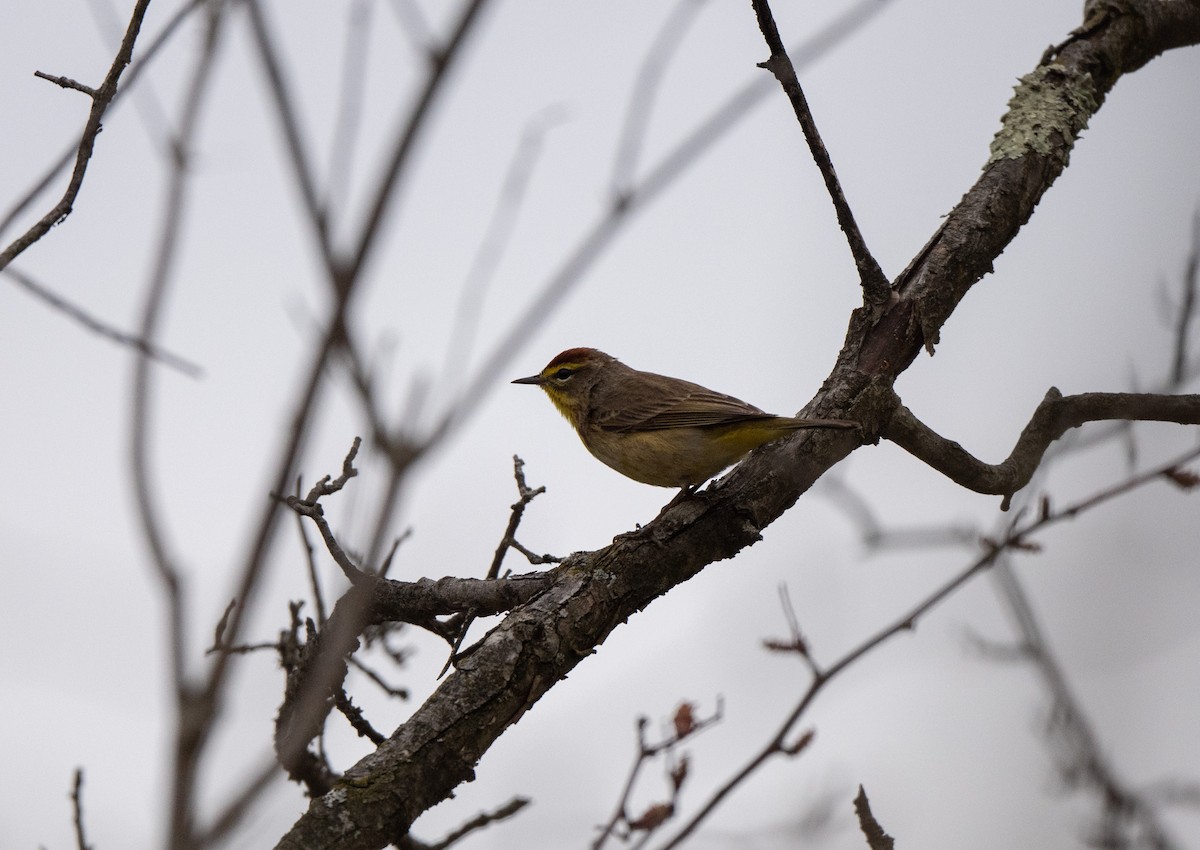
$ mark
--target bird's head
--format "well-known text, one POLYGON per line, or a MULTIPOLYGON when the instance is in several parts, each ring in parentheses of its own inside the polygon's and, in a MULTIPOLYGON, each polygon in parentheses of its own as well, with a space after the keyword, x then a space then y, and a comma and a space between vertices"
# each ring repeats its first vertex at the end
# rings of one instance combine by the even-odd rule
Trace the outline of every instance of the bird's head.
POLYGON ((590 348, 572 348, 562 352, 552 359, 537 375, 516 379, 511 383, 541 386, 559 411, 579 430, 585 421, 592 389, 610 364, 617 363, 616 359, 600 351, 590 348))

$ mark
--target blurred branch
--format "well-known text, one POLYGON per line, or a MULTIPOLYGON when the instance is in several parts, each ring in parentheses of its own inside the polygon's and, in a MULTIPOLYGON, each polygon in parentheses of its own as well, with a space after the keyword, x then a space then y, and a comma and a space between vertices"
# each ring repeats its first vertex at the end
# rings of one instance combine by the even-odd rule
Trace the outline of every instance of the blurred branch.
POLYGON ((470 265, 460 293, 453 326, 446 344, 442 375, 434 384, 456 391, 470 360, 486 292, 508 245, 546 136, 553 127, 565 119, 566 109, 560 106, 549 106, 527 122, 508 168, 490 220, 470 265))
POLYGON ((927 549, 933 547, 960 547, 975 545, 982 533, 972 525, 946 523, 897 527, 886 527, 875 510, 859 491, 849 485, 836 468, 820 479, 813 490, 832 501, 857 527, 861 541, 870 550, 893 549, 927 549))
POLYGON ((94 333, 119 345, 130 347, 143 356, 175 369, 192 379, 203 376, 203 369, 194 363, 150 343, 143 338, 121 331, 93 316, 82 308, 61 297, 28 275, 10 265, 4 270, 19 286, 57 311, 94 333))
POLYGON ((774 74, 792 105, 814 159, 821 173, 834 206, 839 224, 845 234, 859 273, 865 305, 873 311, 888 303, 892 297, 889 283, 878 263, 871 254, 859 229, 836 174, 831 158, 820 136, 793 64, 784 46, 767 0, 752 0, 760 28, 771 54, 769 59, 758 65, 774 74))
POLYGON ((1098 847, 1148 847, 1165 850, 1181 846, 1172 839, 1147 796, 1132 789, 1119 778, 1116 767, 1105 753, 1105 749, 1083 710, 1081 702, 1074 693, 1058 660, 1050 649, 1028 596, 1006 557, 998 562, 994 575, 1001 594, 1016 623, 1022 659, 1032 664, 1049 693, 1051 704, 1045 730, 1061 779, 1066 787, 1094 792, 1101 814, 1094 839, 1098 847))
MULTIPOLYGON (((134 361, 129 453, 138 518, 166 604, 170 671, 177 709, 168 822, 169 846, 181 850, 197 846, 194 821, 196 800, 195 786, 202 754, 216 715, 212 696, 195 689, 187 673, 185 640, 188 632, 181 574, 161 514, 163 504, 151 482, 151 403, 154 387, 150 359, 141 356, 134 361)), ((185 86, 178 134, 173 145, 174 158, 163 205, 161 230, 142 311, 139 337, 153 344, 161 321, 178 246, 187 194, 191 148, 198 127, 205 94, 212 77, 217 46, 226 8, 222 2, 209 2, 206 31, 185 86)), ((218 665, 230 655, 218 654, 218 665)))
POLYGON ((101 125, 102 119, 116 94, 119 80, 131 61, 133 49, 150 0, 138 0, 132 13, 117 53, 102 83, 95 89, 71 81, 37 72, 36 75, 84 92, 93 102, 76 151, 74 170, 62 197, 47 213, 0 253, 0 270, 4 269, 18 256, 68 216, 80 191, 101 125))
POLYGON ((678 0, 662 23, 638 70, 616 147, 616 154, 610 183, 614 202, 619 206, 635 185, 637 167, 650 119, 663 77, 676 51, 683 42, 689 29, 707 0, 678 0))
POLYGON ((318 195, 315 170, 299 125, 298 111, 286 81, 285 73, 278 55, 271 29, 265 18, 261 0, 248 0, 245 4, 248 10, 254 41, 284 138, 294 180, 299 191, 322 258, 332 280, 337 265, 329 231, 329 223, 318 195))
POLYGON ((1200 395, 1179 395, 1112 393, 1088 393, 1064 397, 1056 388, 1051 388, 1038 406, 1007 459, 996 465, 983 463, 966 452, 959 444, 941 437, 918 420, 903 404, 897 403, 894 412, 883 428, 883 436, 960 485, 975 492, 1003 495, 1002 510, 1007 510, 1014 494, 1029 482, 1049 445, 1070 429, 1095 420, 1158 421, 1200 425, 1200 395))
MULTIPOLYGON (((309 418, 323 386, 332 354, 348 345, 345 322, 352 297, 360 281, 361 265, 373 237, 366 235, 379 227, 382 210, 435 96, 444 81, 447 68, 457 56, 481 3, 468 6, 449 41, 434 59, 430 77, 410 115, 377 198, 376 214, 367 220, 358 252, 348 264, 334 256, 316 194, 313 173, 303 146, 296 116, 267 23, 256 0, 250 0, 251 21, 259 54, 270 83, 270 91, 288 143, 289 156, 326 263, 335 299, 307 376, 294 403, 289 436, 280 452, 271 491, 283 493, 308 432, 309 418)), ((321 634, 326 637, 321 677, 310 677, 317 685, 306 684, 305 692, 322 694, 311 698, 319 702, 330 692, 326 684, 344 679, 344 657, 356 641, 369 600, 362 593, 349 593, 339 601, 321 634)), ((247 552, 236 597, 243 601, 230 620, 230 642, 236 641, 250 596, 256 591, 263 563, 271 544, 279 514, 274 501, 264 510, 247 552)), ((294 764, 311 738, 286 729, 281 732, 277 725, 276 750, 282 764, 294 764)), ((228 654, 220 654, 210 674, 204 692, 215 702, 228 676, 228 654)), ((312 717, 324 718, 323 709, 306 706, 285 719, 303 731, 312 717)), ((393 471, 384 503, 393 501, 400 482, 399 474, 393 471)))
POLYGON ((1177 313, 1171 374, 1171 378, 1176 385, 1182 385, 1188 375, 1190 331, 1197 308, 1197 290, 1200 286, 1200 207, 1193 214, 1191 244, 1181 279, 1181 300, 1177 313))
POLYGON ((333 137, 330 148, 329 168, 324 200, 320 205, 323 220, 336 215, 340 204, 349 194, 356 139, 361 126, 362 107, 370 40, 373 4, 372 0, 353 0, 347 9, 347 20, 337 112, 333 125, 333 137))
MULTIPOLYGON (((675 836, 657 850, 666 850, 681 845, 733 790, 742 784, 766 762, 777 755, 794 756, 806 747, 815 733, 811 730, 802 734, 794 741, 788 741, 798 724, 823 688, 840 673, 899 633, 913 631, 919 620, 975 577, 996 564, 1004 553, 1012 550, 1034 552, 1040 548, 1029 538, 1037 532, 1125 494, 1152 481, 1192 475, 1182 471, 1182 466, 1200 456, 1200 448, 1195 448, 1171 461, 1142 474, 1131 476, 1083 500, 1056 511, 1051 510, 1047 500, 1039 515, 1024 523, 1019 515, 1010 524, 1004 537, 995 541, 985 541, 986 551, 967 567, 936 589, 899 619, 853 648, 830 666, 824 667, 815 660, 805 642, 798 638, 798 627, 793 625, 793 643, 812 674, 809 686, 774 735, 747 763, 719 788, 675 836)), ((1200 479, 1192 476, 1191 487, 1200 484, 1200 479)), ((793 614, 788 617, 790 623, 796 623, 793 614)))
POLYGON ((466 41, 488 0, 464 0, 461 11, 444 43, 429 53, 429 74, 425 84, 407 114, 403 128, 398 135, 387 166, 374 183, 376 187, 374 199, 370 204, 357 243, 341 270, 341 277, 356 278, 382 229, 383 220, 397 194, 408 167, 417 138, 427 125, 431 108, 444 89, 447 73, 464 52, 466 41))
MULTIPOLYGON (((307 747, 320 734, 330 709, 336 705, 365 737, 382 742, 352 705, 342 689, 351 655, 358 647, 360 637, 369 626, 395 622, 412 623, 442 637, 452 644, 466 630, 435 619, 444 614, 493 615, 527 602, 550 584, 551 575, 534 573, 510 578, 466 579, 447 577, 434 581, 398 582, 362 570, 342 548, 325 518, 321 498, 340 492, 357 473, 353 465, 361 442, 357 437, 342 463, 342 474, 336 478, 327 475, 318 481, 303 499, 289 495, 284 501, 294 512, 315 522, 330 554, 351 583, 320 628, 310 620, 306 623, 306 640, 297 649, 297 658, 285 664, 287 679, 284 701, 277 718, 275 743, 278 760, 293 780, 304 783, 313 797, 323 795, 332 784, 331 771, 307 747)), ((514 512, 517 516, 537 493, 525 487, 514 512)), ((524 484, 517 464, 518 484, 524 484)), ((382 680, 367 671, 381 685, 382 680)))
MULTIPOLYGON (((1101 809, 1098 831, 1105 846, 1126 846, 1148 836, 1161 847, 1171 842, 1154 806, 1158 801, 1152 789, 1133 790, 1120 781, 1101 741, 1094 732, 1080 701, 1069 687, 1061 665, 1052 650, 1018 574, 1007 555, 998 560, 993 571, 999 600, 1012 617, 1019 636, 1013 645, 995 645, 975 636, 972 643, 990 658, 1027 662, 1035 665, 1050 695, 1051 707, 1046 731, 1065 786, 1093 792, 1101 809)), ((868 546, 897 545, 919 542, 924 536, 932 546, 943 540, 978 538, 982 532, 963 529, 960 534, 950 527, 934 528, 914 534, 907 529, 885 529, 865 499, 834 475, 827 475, 819 482, 858 525, 868 546)), ((1196 364, 1186 364, 1194 299, 1189 293, 1195 289, 1195 258, 1200 236, 1196 230, 1181 284, 1184 293, 1171 320, 1173 330, 1172 349, 1176 354, 1166 376, 1156 384, 1160 391, 1176 390, 1195 375, 1196 364)), ((1048 448, 1035 474, 1042 477, 1054 461, 1125 434, 1132 440, 1131 422, 1122 420, 1059 440, 1048 448)), ((1043 496, 1041 511, 1049 510, 1043 496)))
POLYGON ((452 831, 440 841, 430 844, 423 843, 407 835, 401 836, 396 845, 401 850, 445 850, 475 831, 513 816, 531 802, 528 798, 515 797, 506 804, 489 812, 482 812, 452 831))
POLYGON ((422 54, 427 55, 435 50, 435 38, 428 21, 416 0, 392 0, 389 4, 398 22, 400 31, 408 38, 413 49, 422 54))
POLYGON ((638 751, 613 814, 591 845, 592 850, 600 850, 609 837, 616 835, 626 841, 635 832, 643 833, 637 847, 643 846, 652 834, 675 814, 681 790, 689 772, 689 762, 686 754, 676 760, 671 757, 675 748, 685 740, 721 720, 723 715, 723 704, 719 697, 714 714, 704 719, 696 719, 694 705, 689 702, 681 702, 673 715, 671 733, 657 744, 648 744, 644 733, 649 722, 646 717, 640 717, 637 722, 638 751), (667 757, 667 776, 671 791, 668 802, 654 804, 637 817, 631 818, 628 813, 629 801, 641 769, 651 760, 663 754, 667 757), (625 833, 618 835, 617 828, 623 824, 625 833))

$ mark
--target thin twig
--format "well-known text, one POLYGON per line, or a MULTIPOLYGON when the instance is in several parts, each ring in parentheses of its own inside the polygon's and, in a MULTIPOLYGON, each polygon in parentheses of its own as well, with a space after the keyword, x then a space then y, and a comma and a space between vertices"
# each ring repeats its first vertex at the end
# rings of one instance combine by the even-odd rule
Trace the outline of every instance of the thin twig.
POLYGON ((119 80, 129 63, 150 0, 137 0, 118 51, 102 83, 95 90, 61 77, 53 78, 43 74, 38 74, 59 84, 80 90, 91 98, 92 105, 77 148, 74 171, 61 198, 47 213, 0 253, 0 271, 25 250, 44 236, 50 229, 68 216, 80 191, 101 125, 102 119, 116 94, 119 80))
MULTIPOLYGON (((307 571, 316 614, 317 623, 322 626, 327 618, 325 604, 320 585, 315 555, 315 549, 308 536, 303 514, 296 512, 296 518, 297 530, 300 536, 305 555, 307 571)), ((301 478, 297 476, 295 495, 298 500, 300 494, 301 478)))
POLYGON ((820 136, 793 64, 786 51, 767 0, 752 0, 760 28, 771 54, 769 59, 758 65, 774 74, 789 98, 813 157, 820 171, 834 206, 839 224, 846 237, 859 273, 865 305, 879 307, 888 303, 892 293, 887 278, 868 248, 846 199, 829 154, 820 136))
POLYGON ((339 492, 351 478, 355 477, 358 471, 353 465, 361 444, 361 438, 355 437, 351 447, 343 461, 342 473, 337 479, 331 479, 328 475, 315 483, 304 499, 291 495, 283 499, 284 503, 300 516, 308 517, 316 525, 329 552, 348 579, 354 584, 366 577, 364 572, 341 546, 324 516, 324 512, 319 500, 324 496, 339 492))
POLYGON ((78 768, 74 771, 73 786, 71 795, 73 814, 73 820, 77 850, 92 850, 91 846, 87 841, 85 831, 82 795, 82 789, 84 776, 82 768, 78 768))
POLYGON ((407 700, 410 696, 408 689, 394 687, 384 680, 380 674, 360 660, 356 656, 352 656, 349 660, 350 664, 361 672, 389 696, 396 697, 403 700, 407 700))
POLYGON ((334 702, 339 711, 343 714, 360 737, 365 737, 377 746, 387 738, 372 727, 366 719, 361 709, 356 706, 343 688, 338 688, 334 694, 334 702))
POLYGON ((428 846, 429 850, 445 850, 455 843, 471 833, 489 825, 506 819, 516 814, 530 802, 529 798, 515 797, 506 804, 490 812, 483 812, 463 824, 448 834, 440 841, 428 846))
POLYGON ((720 721, 724 711, 723 701, 719 696, 714 714, 704 719, 695 718, 693 703, 681 702, 673 715, 671 733, 657 744, 648 744, 645 732, 650 721, 645 717, 639 717, 636 724, 637 740, 637 753, 611 817, 591 844, 591 850, 600 850, 609 837, 616 835, 618 826, 624 824, 628 833, 638 832, 642 833, 638 846, 644 845, 655 831, 674 814, 681 789, 688 773, 688 762, 686 755, 677 762, 671 760, 672 753, 679 744, 720 721), (669 802, 654 804, 635 819, 628 816, 628 803, 642 768, 660 754, 665 754, 668 760, 668 777, 671 787, 669 802))
MULTIPOLYGON (((123 83, 113 96, 109 106, 121 100, 125 93, 131 90, 135 83, 192 12, 208 0, 192 0, 172 14, 158 34, 145 45, 137 60, 131 63, 123 78, 123 83)), ((79 146, 76 142, 67 148, 47 170, 9 209, 0 220, 0 233, 6 231, 13 223, 50 185, 71 163, 72 159, 77 157, 79 146)))
MULTIPOLYGON (((510 517, 504 533, 497 547, 485 578, 494 581, 499 575, 503 560, 510 547, 520 552, 533 564, 560 563, 562 558, 547 554, 538 556, 516 541, 515 535, 527 506, 535 498, 545 492, 545 487, 531 488, 527 485, 524 473, 524 462, 519 456, 513 455, 513 472, 519 495, 519 500, 510 507, 510 517)), ((478 612, 468 611, 451 646, 451 651, 438 677, 443 676, 455 660, 468 631, 478 612)))

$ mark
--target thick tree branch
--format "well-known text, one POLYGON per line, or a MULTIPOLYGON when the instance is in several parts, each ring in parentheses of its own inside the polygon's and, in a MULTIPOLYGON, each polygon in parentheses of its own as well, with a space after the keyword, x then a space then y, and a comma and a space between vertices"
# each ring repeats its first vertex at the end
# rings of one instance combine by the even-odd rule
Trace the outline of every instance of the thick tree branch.
POLYGON ((979 461, 955 442, 940 436, 917 419, 908 408, 899 403, 882 431, 884 436, 957 483, 975 492, 1005 496, 1001 508, 1007 510, 1013 495, 1027 484, 1037 469, 1047 448, 1067 431, 1088 422, 1102 420, 1153 421, 1200 424, 1200 395, 1170 395, 1115 393, 1089 393, 1064 397, 1057 389, 1051 388, 1037 408, 1007 459, 994 465, 979 461))

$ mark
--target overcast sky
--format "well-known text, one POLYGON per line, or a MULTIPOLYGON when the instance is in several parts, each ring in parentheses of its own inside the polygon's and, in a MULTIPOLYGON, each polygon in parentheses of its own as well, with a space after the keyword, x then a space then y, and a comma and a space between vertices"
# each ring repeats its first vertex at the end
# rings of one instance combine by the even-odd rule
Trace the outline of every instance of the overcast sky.
MULTIPOLYGON (((0 513, 5 589, 0 598, 0 750, 8 777, 0 802, 0 847, 73 847, 68 794, 73 768, 85 767, 88 837, 101 850, 159 847, 171 720, 161 604, 135 518, 127 458, 132 357, 4 281, 0 285, 0 431, 6 486, 0 513)), ((605 209, 620 127, 639 68, 673 3, 509 1, 489 8, 420 147, 417 168, 387 226, 353 319, 364 340, 390 368, 389 394, 397 411, 419 381, 429 384, 425 423, 457 395, 605 209), (523 131, 533 122, 550 122, 506 251, 477 305, 479 324, 470 344, 448 352, 464 282, 523 131)), ((463 848, 584 847, 614 805, 633 754, 635 717, 667 718, 682 698, 709 714, 722 694, 726 719, 689 746, 694 771, 682 803, 693 810, 770 736, 807 683, 799 661, 764 653, 760 640, 787 634, 776 588, 785 581, 817 658, 828 662, 894 618, 974 557, 969 548, 872 555, 843 511, 817 488, 734 560, 715 564, 622 626, 484 756, 473 782, 416 824, 427 841, 517 793, 535 800, 520 816, 463 842, 463 848)), ((1117 85, 1031 221, 947 323, 935 357, 921 356, 896 387, 923 420, 988 461, 1001 459, 1050 385, 1068 392, 1148 389, 1163 377, 1171 354, 1166 306, 1175 296, 1200 195, 1200 52, 1171 52, 1117 85)), ((188 585, 189 664, 198 671, 257 512, 327 295, 241 12, 229 21, 195 156, 191 197, 161 344, 204 369, 200 379, 161 369, 152 422, 157 498, 188 585)), ((687 377, 780 413, 801 408, 829 371, 859 296, 853 264, 789 106, 774 90, 628 227, 518 351, 504 379, 530 374, 567 346, 594 345, 639 368, 687 377)), ((808 716, 817 742, 797 761, 772 763, 727 801, 695 847, 786 848, 825 805, 831 819, 811 847, 862 848, 849 801, 862 782, 884 826, 907 847, 1071 847, 1095 809, 1062 791, 1041 733, 1048 706, 1030 669, 983 658, 968 639, 1012 640, 1012 626, 984 577, 829 686, 808 716)), ((890 278, 898 274, 976 178, 1015 82, 1079 22, 1079 3, 891 1, 834 51, 800 72, 808 97, 866 239, 890 278)), ((1195 708, 1200 692, 1196 499, 1159 483, 1043 535, 1044 552, 1016 561, 1046 631, 1120 775, 1132 785, 1200 775, 1195 708)), ((498 380, 458 435, 422 465, 393 517, 394 534, 411 527, 392 576, 483 575, 515 499, 510 458, 521 455, 530 484, 548 489, 527 511, 520 540, 539 553, 593 549, 654 516, 672 494, 627 480, 592 459, 540 392, 498 380)), ((135 328, 161 222, 169 137, 202 27, 196 17, 175 39, 139 87, 109 114, 74 213, 14 265, 116 327, 135 328)), ((332 190, 340 237, 351 234, 406 102, 424 76, 398 3, 269 3, 323 185, 329 180, 349 9, 368 12, 362 116, 349 186, 332 190)), ((33 76, 35 69, 96 84, 107 69, 130 0, 37 0, 7 6, 0 53, 0 209, 5 210, 78 135, 88 101, 33 76)), ((705 3, 673 57, 652 111, 638 176, 760 71, 766 52, 748 3, 705 3)), ((999 499, 966 493, 887 444, 860 450, 834 471, 888 523, 996 528, 999 499)), ((214 806, 267 756, 283 678, 272 655, 245 659, 204 774, 206 805, 214 806)), ((334 379, 304 458, 306 482, 336 470, 363 421, 344 380, 334 379)), ((249 637, 271 641, 306 588, 302 552, 287 523, 249 637)), ((1040 484, 1062 505, 1125 475, 1126 447, 1117 443, 1071 456, 1040 484)), ((280 780, 231 847, 269 847, 306 806, 301 790, 280 780)), ((365 461, 362 476, 327 508, 350 547, 366 539, 382 468, 365 461)), ((1195 428, 1137 425, 1137 465, 1148 468, 1195 443, 1195 428)), ((412 636, 412 664, 387 675, 423 700, 445 655, 434 639, 412 636)), ((784 39, 797 44, 852 4, 776 4, 784 39)), ((412 710, 352 678, 351 690, 376 727, 390 732, 412 710)), ((367 752, 336 720, 330 746, 341 769, 367 752)), ((1182 846, 1200 848, 1200 817, 1175 810, 1167 818, 1182 846)), ((141 47, 181 4, 154 0, 141 47)), ((651 770, 639 803, 658 797, 666 784, 651 770)), ((324 562, 327 588, 340 591, 336 568, 324 562)))

